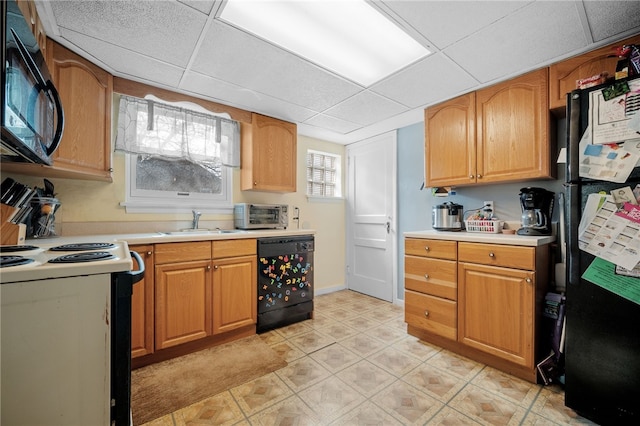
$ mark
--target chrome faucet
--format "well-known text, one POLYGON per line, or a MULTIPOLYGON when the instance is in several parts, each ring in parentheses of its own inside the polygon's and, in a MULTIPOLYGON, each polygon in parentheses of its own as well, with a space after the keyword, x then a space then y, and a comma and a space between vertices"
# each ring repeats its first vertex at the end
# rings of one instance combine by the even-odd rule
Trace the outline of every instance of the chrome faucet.
POLYGON ((192 210, 193 218, 192 225, 192 229, 198 229, 199 223, 199 219, 202 213, 195 210, 192 210))

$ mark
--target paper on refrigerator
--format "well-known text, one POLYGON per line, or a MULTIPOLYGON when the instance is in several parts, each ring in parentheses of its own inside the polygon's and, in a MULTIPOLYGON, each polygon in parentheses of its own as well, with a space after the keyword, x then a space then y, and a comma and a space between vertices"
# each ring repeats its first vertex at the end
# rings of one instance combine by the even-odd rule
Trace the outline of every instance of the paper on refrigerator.
POLYGON ((634 269, 640 261, 640 206, 625 202, 623 209, 618 211, 616 204, 608 197, 586 226, 580 232, 578 240, 578 247, 582 250, 630 270, 634 269))
POLYGON ((618 183, 622 183, 626 182, 634 168, 640 161, 640 153, 636 148, 636 141, 628 141, 623 144, 609 144, 605 145, 593 144, 589 138, 589 131, 585 131, 579 145, 579 176, 599 180, 603 180, 618 183), (628 145, 630 149, 626 149, 628 145))
POLYGON ((589 109, 589 125, 592 143, 598 145, 602 144, 619 143, 640 138, 640 79, 628 81, 629 92, 606 101, 602 90, 596 90, 589 93, 590 98, 589 109))

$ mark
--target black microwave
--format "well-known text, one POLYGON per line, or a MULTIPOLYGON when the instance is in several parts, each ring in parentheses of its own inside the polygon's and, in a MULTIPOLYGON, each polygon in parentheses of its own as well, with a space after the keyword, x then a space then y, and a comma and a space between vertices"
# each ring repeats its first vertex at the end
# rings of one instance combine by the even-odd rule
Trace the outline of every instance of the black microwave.
POLYGON ((1 79, 2 93, 1 114, 1 157, 3 162, 26 162, 51 165, 53 154, 59 145, 62 136, 64 124, 63 108, 57 91, 53 84, 43 56, 27 21, 21 12, 15 0, 1 1, 3 23, 2 42, 2 75, 1 79))

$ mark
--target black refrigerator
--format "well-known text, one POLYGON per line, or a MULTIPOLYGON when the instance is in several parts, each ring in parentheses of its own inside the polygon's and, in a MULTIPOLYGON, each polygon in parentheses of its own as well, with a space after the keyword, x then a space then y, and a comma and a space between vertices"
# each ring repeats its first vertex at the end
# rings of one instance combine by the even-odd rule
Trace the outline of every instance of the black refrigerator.
MULTIPOLYGON (((597 257, 579 248, 579 225, 589 194, 604 191, 608 194, 613 190, 627 186, 633 188, 640 183, 640 167, 635 167, 623 183, 581 177, 581 167, 587 166, 584 156, 580 158, 581 139, 589 127, 589 116, 594 120, 594 113, 588 109, 598 103, 592 98, 604 89, 611 90, 611 85, 604 85, 567 94, 567 157, 565 191, 567 268, 565 344, 565 404, 582 416, 602 425, 640 424, 640 304, 584 278, 585 273, 597 257)), ((640 278, 631 274, 626 283, 640 287, 640 278)), ((628 84, 633 85, 632 79, 627 79, 628 84)), ((632 141, 627 139, 626 145, 631 145, 632 141)), ((626 272, 637 272, 637 268, 626 272)), ((619 99, 626 100, 624 95, 619 99)))

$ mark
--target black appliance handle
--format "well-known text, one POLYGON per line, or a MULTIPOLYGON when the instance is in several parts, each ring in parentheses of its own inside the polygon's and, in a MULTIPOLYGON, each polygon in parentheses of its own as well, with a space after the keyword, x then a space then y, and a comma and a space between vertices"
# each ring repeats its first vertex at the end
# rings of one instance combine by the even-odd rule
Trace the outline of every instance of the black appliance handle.
POLYGON ((579 145, 582 135, 580 131, 581 101, 581 90, 575 90, 567 94, 567 142, 566 153, 567 157, 566 162, 566 182, 571 183, 575 183, 580 180, 579 171, 579 145))
POLYGON ((57 90, 51 80, 47 80, 45 87, 50 93, 55 105, 56 113, 57 111, 56 130, 53 139, 50 146, 46 150, 48 156, 51 156, 58 148, 62 138, 64 126, 64 112, 59 94, 57 90))
POLYGON ((131 256, 136 259, 139 266, 139 271, 129 271, 122 274, 130 278, 130 284, 134 284, 140 281, 144 278, 145 272, 145 265, 141 257, 138 253, 134 251, 130 251, 131 256))
POLYGON ((37 66, 31 55, 18 35, 12 27, 10 30, 16 43, 19 52, 33 77, 41 88, 44 88, 46 84, 45 80, 37 66))

